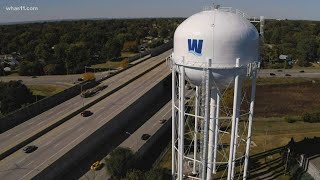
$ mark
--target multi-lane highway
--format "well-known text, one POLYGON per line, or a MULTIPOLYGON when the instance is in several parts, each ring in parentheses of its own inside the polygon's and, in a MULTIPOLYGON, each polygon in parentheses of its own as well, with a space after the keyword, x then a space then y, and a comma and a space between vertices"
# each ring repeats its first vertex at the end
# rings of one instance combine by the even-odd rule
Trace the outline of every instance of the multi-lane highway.
POLYGON ((95 96, 90 98, 81 98, 79 95, 47 111, 42 113, 27 121, 5 132, 0 135, 0 154, 4 153, 13 148, 17 144, 25 141, 29 138, 42 131, 48 127, 58 122, 63 118, 67 116, 76 111, 84 105, 92 102, 106 94, 116 89, 123 84, 131 80, 139 75, 143 72, 163 61, 166 57, 170 55, 171 51, 167 51, 167 52, 143 62, 121 73, 106 80, 101 83, 103 85, 108 85, 108 87, 104 90, 95 96))
MULTIPOLYGON (((140 150, 142 150, 142 148, 152 137, 155 134, 164 126, 168 126, 169 125, 165 123, 171 123, 171 121, 169 122, 161 123, 158 121, 163 120, 169 120, 171 117, 171 101, 170 101, 153 116, 148 120, 138 129, 134 132, 133 133, 129 132, 127 132, 130 136, 122 143, 118 146, 121 147, 127 148, 131 149, 133 153, 135 153, 140 150), (148 141, 147 139, 146 141, 141 139, 142 134, 148 134, 151 136, 148 141)), ((95 180, 106 179, 111 178, 106 174, 106 170, 105 168, 98 171, 94 171, 90 170, 84 175, 79 179, 86 180, 95 180)), ((154 146, 154 143, 150 144, 154 146)))
MULTIPOLYGON (((134 153, 138 156, 145 156, 151 153, 145 153, 145 151, 152 148, 151 146, 157 146, 159 150, 159 147, 160 142, 159 137, 163 137, 163 133, 169 133, 171 137, 170 131, 167 131, 171 124, 171 121, 169 121, 171 118, 172 106, 172 102, 171 100, 167 103, 156 113, 134 132, 125 132, 130 136, 118 146, 120 147, 129 148, 134 153), (141 138, 143 134, 149 134, 151 137, 147 140, 142 140, 141 138), (155 135, 157 133, 157 139, 153 139, 155 135), (165 122, 161 122, 161 120, 166 120, 165 122), (152 142, 147 142, 150 141, 152 142)), ((98 171, 93 171, 89 169, 87 173, 83 175, 80 179, 83 180, 94 180, 107 179, 111 176, 107 175, 105 167, 98 171)), ((192 90, 188 90, 186 96, 190 98, 192 95, 192 90)), ((103 158, 101 161, 104 162, 103 158)), ((189 101, 187 100, 186 104, 189 101)))
MULTIPOLYGON (((67 152, 74 148, 78 144, 110 121, 117 115, 157 84, 170 74, 170 72, 164 63, 157 68, 144 75, 140 78, 123 88, 94 105, 90 109, 94 113, 91 117, 84 118, 79 115, 76 116, 31 143, 39 147, 35 152, 28 154, 23 153, 21 149, 4 159, 0 163, 0 179, 29 179, 37 175, 41 171, 63 156, 67 152)), ((171 53, 167 52, 156 58, 151 62, 161 59, 162 60, 171 53)), ((123 77, 123 80, 132 75, 126 73, 123 77)), ((140 71, 144 68, 140 66, 139 69, 140 71)), ((79 103, 81 104, 81 99, 79 103)))

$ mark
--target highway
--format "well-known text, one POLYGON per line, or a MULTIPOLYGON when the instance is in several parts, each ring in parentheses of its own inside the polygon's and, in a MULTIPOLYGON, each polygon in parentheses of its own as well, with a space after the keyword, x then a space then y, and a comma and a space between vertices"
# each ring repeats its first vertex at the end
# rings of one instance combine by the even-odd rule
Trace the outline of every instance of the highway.
MULTIPOLYGON (((143 153, 147 149, 151 149, 150 145, 151 146, 157 147, 157 151, 161 150, 159 140, 156 142, 149 142, 148 146, 144 147, 153 136, 161 130, 163 131, 168 130, 167 132, 171 138, 171 132, 169 127, 171 127, 171 118, 172 102, 171 100, 163 106, 160 110, 149 119, 139 128, 133 132, 125 132, 130 136, 118 146, 120 147, 129 148, 134 153, 139 156, 144 154, 144 157, 149 154, 158 153, 154 152, 143 153), (141 139, 142 134, 148 134, 151 136, 147 141, 141 139), (160 123, 159 120, 167 120, 164 124, 160 123)), ((98 171, 93 171, 88 168, 88 172, 78 179, 85 180, 94 180, 107 179, 111 177, 106 173, 106 168, 104 167, 98 171)), ((186 97, 190 97, 193 95, 191 90, 188 90, 186 96, 186 97)), ((146 159, 144 159, 144 163, 148 163, 146 159)), ((99 160, 104 162, 104 159, 99 160)), ((188 99, 186 103, 189 101, 188 99)), ((157 157, 159 156, 154 156, 157 157)))
POLYGON ((56 106, 49 110, 40 114, 17 126, 5 132, 0 135, 0 154, 4 153, 13 147, 17 144, 23 142, 37 133, 50 126, 56 123, 73 112, 77 111, 80 108, 89 103, 94 101, 105 94, 108 93, 137 76, 148 69, 154 66, 162 61, 171 54, 171 51, 168 51, 160 55, 149 59, 129 69, 106 80, 101 83, 103 85, 107 85, 109 86, 98 94, 90 98, 82 98, 79 96, 77 96, 56 106))
MULTIPOLYGON (((78 83, 79 83, 78 78, 82 77, 82 74, 72 74, 70 75, 51 75, 37 76, 36 78, 32 78, 32 76, 13 76, 15 75, 9 76, 2 76, 0 77, 0 81, 5 81, 5 82, 13 80, 19 80, 23 81, 24 84, 29 85, 56 85, 66 87, 70 87, 78 83)), ((95 73, 95 76, 97 80, 98 80, 107 76, 111 72, 116 72, 119 70, 109 70, 111 71, 99 72, 95 73)), ((137 60, 132 62, 129 64, 133 65, 145 59, 150 57, 150 55, 149 55, 137 60)), ((89 70, 92 71, 92 69, 89 70)))
MULTIPOLYGON (((94 113, 91 117, 84 118, 79 115, 76 116, 31 143, 39 147, 37 150, 30 154, 26 154, 19 150, 1 161, 0 164, 0 179, 28 179, 32 178, 51 164, 63 156, 67 152, 74 148, 78 144, 103 126, 108 124, 114 117, 134 102, 140 97, 170 74, 167 66, 164 63, 157 68, 151 71, 135 81, 91 107, 90 110, 94 113)), ((166 58, 166 53, 170 54, 170 52, 166 52, 161 59, 166 58)))
MULTIPOLYGON (((159 120, 165 119, 167 120, 171 118, 171 102, 173 101, 170 101, 153 116, 141 126, 141 127, 131 134, 132 133, 128 132, 130 135, 124 142, 119 145, 119 147, 122 147, 131 149, 133 153, 135 153, 140 150, 141 150, 143 146, 148 142, 153 135, 157 133, 163 126, 167 125, 169 125, 165 123, 171 123, 171 121, 166 122, 163 124, 159 123, 159 120), (141 139, 142 134, 148 134, 152 136, 146 141, 141 139)), ((98 171, 94 171, 90 170, 84 175, 79 179, 83 180, 94 180, 107 179, 111 177, 107 175, 105 167, 104 168, 98 171)), ((104 159, 100 161, 104 162, 104 159)), ((152 144, 155 145, 157 144, 152 144)))
POLYGON ((280 69, 282 70, 274 69, 262 69, 258 70, 258 77, 270 77, 274 78, 278 77, 295 78, 320 78, 320 69, 280 69), (276 75, 272 76, 270 75, 270 73, 274 73, 276 75), (291 76, 286 76, 286 74, 288 74, 291 76), (302 70, 305 72, 300 72, 302 70))

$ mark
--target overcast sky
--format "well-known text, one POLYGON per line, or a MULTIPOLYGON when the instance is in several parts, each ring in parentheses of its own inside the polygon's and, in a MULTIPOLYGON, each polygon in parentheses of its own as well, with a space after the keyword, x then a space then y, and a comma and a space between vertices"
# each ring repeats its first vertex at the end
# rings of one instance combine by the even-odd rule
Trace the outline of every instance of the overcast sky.
POLYGON ((31 21, 44 20, 72 19, 95 18, 129 18, 152 17, 187 17, 202 10, 204 6, 208 6, 213 3, 220 4, 223 6, 231 6, 241 10, 252 16, 258 16, 262 15, 269 18, 316 20, 320 20, 320 0, 216 0, 212 1, 200 0, 0 0, 0 23, 9 22, 31 21), (12 7, 19 7, 23 6, 28 7, 35 7, 39 9, 35 11, 16 11, 8 10, 6 9, 12 7))

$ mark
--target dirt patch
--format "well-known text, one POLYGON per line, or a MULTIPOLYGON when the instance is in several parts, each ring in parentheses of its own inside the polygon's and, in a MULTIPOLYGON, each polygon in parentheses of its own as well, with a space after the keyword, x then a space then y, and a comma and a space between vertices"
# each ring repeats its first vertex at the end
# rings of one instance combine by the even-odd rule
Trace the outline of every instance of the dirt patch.
POLYGON ((288 84, 266 85, 258 85, 257 88, 256 100, 255 111, 255 116, 260 117, 276 117, 288 115, 300 115, 306 112, 316 111, 320 109, 320 83, 305 82, 301 83, 288 84))

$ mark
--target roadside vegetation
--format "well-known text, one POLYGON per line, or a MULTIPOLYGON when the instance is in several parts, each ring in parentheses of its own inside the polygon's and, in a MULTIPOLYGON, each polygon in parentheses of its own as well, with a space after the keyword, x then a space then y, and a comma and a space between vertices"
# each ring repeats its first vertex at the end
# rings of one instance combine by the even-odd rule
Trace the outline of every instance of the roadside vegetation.
POLYGON ((122 180, 166 180, 168 179, 168 175, 166 173, 164 169, 158 168, 154 168, 149 170, 135 168, 138 162, 139 163, 131 150, 126 148, 118 147, 111 152, 105 160, 106 173, 111 176, 111 179, 117 180, 121 179, 122 180))
POLYGON ((61 86, 49 85, 27 85, 28 89, 31 91, 34 96, 47 97, 54 95, 63 91, 64 89, 65 91, 65 88, 61 86))
POLYGON ((38 101, 43 98, 56 94, 64 90, 65 88, 59 86, 47 85, 27 85, 29 86, 24 85, 21 81, 16 81, 2 82, 1 80, 0 85, 0 117, 5 115, 16 110, 34 102, 38 101))
MULTIPOLYGON (((70 21, 48 22, 26 24, 4 25, 0 25, 0 54, 12 55, 20 64, 18 67, 12 66, 12 70, 17 69, 20 75, 29 76, 81 73, 84 73, 84 67, 108 62, 117 62, 140 52, 160 45, 171 40, 175 29, 182 20, 181 18, 149 18, 147 19, 121 19, 99 20, 84 20, 70 21)), ((3 67, 11 66, 5 62, 1 62, 3 67)), ((0 75, 6 75, 1 67, 0 75)))
POLYGON ((292 66, 299 67, 308 67, 312 66, 312 63, 317 66, 317 64, 320 60, 320 22, 316 21, 289 20, 288 20, 267 20, 265 24, 265 37, 264 41, 265 43, 261 50, 262 56, 262 66, 265 68, 291 68, 292 66), (278 61, 278 57, 281 55, 287 55, 293 60, 293 64, 290 65, 288 61, 278 61))
POLYGON ((32 95, 31 91, 23 84, 19 81, 2 82, 1 80, 0 85, 0 116, 5 115, 28 104, 33 102, 34 101, 34 97, 32 95))

